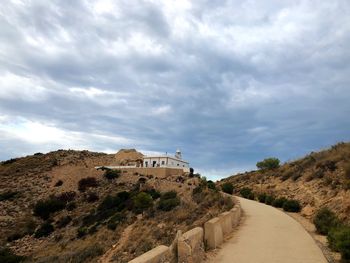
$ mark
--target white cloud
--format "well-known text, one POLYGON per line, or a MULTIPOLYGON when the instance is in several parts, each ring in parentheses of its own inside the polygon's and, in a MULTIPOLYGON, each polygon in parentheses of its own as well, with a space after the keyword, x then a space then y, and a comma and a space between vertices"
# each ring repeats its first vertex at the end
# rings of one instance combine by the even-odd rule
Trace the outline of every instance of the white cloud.
POLYGON ((47 147, 53 150, 59 148, 65 148, 67 147, 79 149, 94 149, 94 145, 99 144, 115 145, 116 147, 119 145, 128 145, 136 143, 130 139, 115 135, 113 136, 91 133, 86 133, 79 131, 74 131, 62 129, 57 127, 53 124, 47 123, 43 123, 26 119, 19 117, 15 118, 5 118, 0 123, 0 132, 1 136, 12 140, 18 140, 31 145, 37 145, 47 147))
POLYGON ((46 99, 49 92, 46 87, 42 86, 41 81, 34 77, 27 77, 14 74, 10 72, 3 72, 2 74, 0 73, 1 86, 0 89, 0 98, 7 99, 17 100, 19 99, 29 101, 42 101, 46 99))
POLYGON ((118 92, 105 90, 93 87, 85 88, 75 87, 73 88, 69 88, 69 93, 70 91, 73 96, 77 96, 79 98, 85 98, 90 100, 94 102, 95 103, 102 105, 109 106, 113 104, 126 104, 129 96, 129 94, 124 92, 118 92))

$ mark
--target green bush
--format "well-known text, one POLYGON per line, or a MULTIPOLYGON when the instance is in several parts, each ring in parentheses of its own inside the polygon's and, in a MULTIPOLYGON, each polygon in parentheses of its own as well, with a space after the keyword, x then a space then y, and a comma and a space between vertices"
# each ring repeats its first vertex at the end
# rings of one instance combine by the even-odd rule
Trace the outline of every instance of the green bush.
POLYGON ((258 169, 266 170, 275 169, 273 168, 278 168, 280 165, 280 160, 276 158, 270 157, 272 158, 267 158, 262 161, 258 162, 257 163, 256 165, 258 169))
POLYGON ((153 201, 152 196, 144 192, 140 192, 135 196, 133 198, 133 202, 135 211, 137 212, 141 212, 144 210, 153 206, 153 201))
POLYGON ((60 194, 56 197, 57 199, 66 203, 67 203, 74 200, 76 196, 76 192, 74 191, 67 191, 69 192, 64 192, 60 194))
POLYGON ((265 204, 270 205, 272 205, 275 200, 275 197, 271 195, 267 195, 265 199, 265 204))
POLYGON ((12 200, 20 193, 16 191, 5 191, 7 192, 0 193, 0 201, 11 200, 12 200))
POLYGON ((92 203, 98 201, 99 199, 98 195, 94 192, 91 192, 87 194, 86 199, 86 200, 88 203, 92 203))
POLYGON ((286 200, 288 201, 284 202, 283 206, 283 210, 289 212, 300 212, 301 208, 300 203, 296 200, 286 200))
POLYGON ((81 179, 78 183, 78 190, 82 192, 84 192, 87 188, 96 187, 98 186, 98 182, 97 182, 96 178, 92 177, 89 177, 81 179))
POLYGON ((177 192, 173 191, 171 191, 164 193, 160 198, 159 204, 158 205, 158 209, 165 211, 169 211, 176 207, 176 206, 180 205, 180 200, 177 196, 177 192))
POLYGON ((86 227, 81 227, 77 229, 77 237, 80 238, 84 236, 88 233, 88 228, 86 227))
POLYGON ((154 189, 150 189, 150 190, 143 191, 145 192, 151 196, 153 200, 155 200, 159 198, 160 198, 161 195, 160 192, 159 192, 154 189))
POLYGON ((327 240, 328 238, 329 245, 332 249, 341 253, 342 258, 343 262, 350 262, 350 226, 346 226, 342 225, 344 226, 338 226, 331 229, 328 233, 327 240))
POLYGON ((53 186, 58 187, 63 185, 63 181, 62 180, 58 180, 55 184, 55 185, 53 186))
POLYGON ((334 213, 330 210, 328 208, 324 207, 325 208, 321 208, 316 214, 313 221, 314 224, 318 233, 325 235, 327 235, 331 228, 335 227, 339 223, 338 219, 334 213))
POLYGON ((40 229, 37 229, 34 235, 35 238, 38 238, 50 235, 54 230, 54 228, 51 223, 47 222, 45 222, 38 228, 40 229))
POLYGON ((265 203, 267 195, 266 193, 260 193, 260 195, 259 193, 257 197, 259 202, 264 203, 265 203))
POLYGON ((61 217, 56 223, 56 225, 58 228, 62 228, 68 225, 72 220, 73 219, 69 216, 63 216, 65 217, 61 217))
POLYGON ((73 211, 76 207, 76 203, 75 202, 71 202, 66 205, 66 210, 69 211, 73 211))
POLYGON ((252 189, 245 187, 240 190, 240 195, 245 198, 250 199, 254 199, 254 192, 253 194, 252 189))
POLYGON ((62 201, 54 197, 52 197, 46 200, 42 200, 38 201, 34 207, 34 215, 43 219, 46 220, 50 217, 50 213, 51 214, 64 209, 66 205, 66 201, 62 201))
POLYGON ((216 186, 214 182, 210 180, 208 182, 207 180, 207 185, 208 189, 216 190, 216 186))
POLYGON ((104 177, 109 180, 115 179, 119 177, 121 173, 121 172, 122 171, 118 170, 107 169, 104 174, 104 177))
POLYGON ((286 198, 282 197, 283 198, 279 198, 275 199, 272 203, 272 207, 273 206, 277 208, 282 208, 284 204, 287 200, 286 198))
POLYGON ((8 248, 0 248, 0 262, 5 263, 14 263, 23 262, 25 259, 25 257, 21 256, 19 256, 15 254, 8 248))
POLYGON ((222 191, 228 194, 231 194, 232 196, 234 188, 232 184, 232 183, 227 182, 223 184, 221 188, 222 188, 222 191))

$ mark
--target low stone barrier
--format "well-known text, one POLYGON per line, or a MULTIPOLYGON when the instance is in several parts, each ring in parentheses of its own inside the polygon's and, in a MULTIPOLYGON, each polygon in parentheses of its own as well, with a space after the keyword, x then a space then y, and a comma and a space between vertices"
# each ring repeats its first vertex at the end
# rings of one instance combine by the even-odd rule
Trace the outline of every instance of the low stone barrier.
POLYGON ((204 229, 201 227, 197 227, 190 230, 183 234, 179 230, 173 242, 173 243, 170 247, 164 246, 159 246, 128 262, 131 263, 167 263, 171 262, 188 263, 199 263, 204 261, 205 250, 216 249, 224 242, 224 238, 228 236, 239 223, 241 215, 241 206, 239 200, 230 195, 223 193, 223 196, 233 198, 235 204, 233 208, 229 211, 221 213, 218 217, 213 218, 204 224, 204 229))
POLYGON ((169 262, 169 258, 171 258, 171 254, 169 248, 169 247, 162 245, 159 246, 149 251, 134 259, 128 262, 131 263, 164 263, 169 262))
POLYGON ((181 263, 201 263, 204 259, 205 252, 203 239, 204 233, 203 228, 199 227, 197 227, 183 234, 178 240, 178 262, 181 263))
POLYGON ((204 231, 205 235, 204 239, 206 244, 206 248, 209 249, 214 249, 221 245, 223 242, 223 231, 221 226, 220 219, 216 217, 204 223, 204 231))
POLYGON ((229 212, 225 212, 220 214, 219 217, 220 223, 224 237, 231 233, 233 228, 232 227, 233 223, 232 222, 232 213, 230 210, 229 212))

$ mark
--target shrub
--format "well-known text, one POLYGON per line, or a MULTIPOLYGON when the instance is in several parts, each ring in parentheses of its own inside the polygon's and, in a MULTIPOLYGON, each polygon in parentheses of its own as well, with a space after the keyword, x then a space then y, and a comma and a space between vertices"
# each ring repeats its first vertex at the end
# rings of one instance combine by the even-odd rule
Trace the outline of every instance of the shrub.
POLYGON ((332 249, 341 253, 341 255, 343 262, 350 262, 350 226, 346 226, 342 225, 344 226, 340 226, 332 228, 329 232, 327 237, 329 244, 332 249))
POLYGON ((232 183, 227 182, 223 184, 222 187, 222 191, 228 194, 231 194, 232 196, 234 188, 232 184, 232 183))
POLYGON ((180 200, 177 196, 177 192, 173 191, 168 191, 170 192, 165 192, 160 198, 159 204, 158 205, 158 209, 162 210, 163 211, 169 211, 171 210, 180 204, 180 200))
POLYGON ((313 222, 315 225, 317 232, 324 235, 327 235, 331 228, 335 227, 339 223, 337 218, 335 214, 330 210, 328 208, 324 207, 325 208, 321 208, 316 214, 314 218, 313 222))
POLYGON ((159 198, 160 198, 161 195, 160 192, 156 191, 155 189, 151 189, 151 190, 144 191, 147 193, 150 195, 151 195, 152 199, 155 200, 159 198))
POLYGON ((0 193, 0 201, 11 200, 12 200, 20 193, 16 191, 5 191, 7 192, 0 193))
POLYGON ((153 201, 152 196, 144 192, 141 192, 134 196, 133 201, 134 208, 136 211, 137 212, 141 212, 146 209, 153 206, 153 201))
POLYGON ((88 233, 88 228, 86 227, 81 227, 77 229, 77 237, 80 238, 84 236, 88 233))
POLYGON ((9 263, 16 263, 21 262, 25 260, 25 257, 23 256, 19 256, 15 254, 8 248, 0 248, 0 262, 9 263))
POLYGON ((39 238, 42 237, 47 236, 54 231, 54 228, 51 223, 47 222, 45 222, 38 228, 40 229, 37 229, 34 236, 35 238, 39 238))
POLYGON ((122 200, 117 196, 113 196, 107 195, 104 199, 99 205, 97 208, 100 211, 112 209, 122 209, 121 204, 122 206, 122 200))
POLYGON ((86 199, 87 202, 91 203, 95 202, 99 200, 99 198, 97 194, 93 192, 91 192, 87 194, 86 199))
POLYGON ((71 202, 66 205, 66 210, 69 211, 73 211, 76 207, 76 203, 75 202, 71 202))
POLYGON ((109 180, 115 179, 119 177, 121 173, 121 171, 119 170, 106 169, 105 174, 104 172, 104 177, 109 180))
POLYGON ((262 161, 258 162, 256 165, 258 169, 265 170, 265 169, 268 170, 272 169, 277 168, 280 166, 280 160, 276 158, 270 157, 272 158, 267 158, 262 161))
POLYGON ((254 199, 254 192, 253 194, 252 189, 244 187, 244 189, 243 187, 240 191, 240 195, 245 198, 250 199, 254 199))
POLYGON ((161 200, 176 198, 177 196, 177 192, 175 191, 170 191, 163 193, 161 196, 161 200))
POLYGON ((64 192, 57 196, 57 199, 66 203, 67 203, 74 200, 76 196, 76 192, 74 191, 67 191, 69 192, 64 192))
POLYGON ((96 187, 98 186, 98 182, 97 182, 96 178, 92 177, 89 177, 81 179, 78 183, 78 190, 82 192, 84 192, 87 188, 96 187))
POLYGON ((63 216, 65 217, 61 217, 56 223, 56 225, 58 228, 62 228, 68 225, 72 220, 73 219, 69 216, 63 216))
POLYGON ((208 181, 207 182, 207 186, 209 189, 216 190, 216 186, 214 182, 210 180, 208 181))
POLYGON ((27 219, 23 228, 15 228, 13 233, 7 237, 7 241, 10 242, 17 240, 27 235, 32 235, 34 232, 37 225, 35 221, 31 219, 27 219))
POLYGON ((12 164, 13 163, 19 160, 17 159, 19 158, 13 158, 2 162, 2 165, 12 164))
POLYGON ((54 186, 57 187, 61 186, 62 184, 63 186, 63 182, 64 181, 60 180, 56 182, 54 186))
POLYGON ((264 203, 265 203, 266 197, 267 197, 266 193, 260 193, 257 197, 259 202, 264 203))
POLYGON ((265 199, 265 204, 270 205, 272 205, 273 201, 274 203, 275 197, 271 195, 267 195, 265 199))
POLYGON ((107 224, 107 228, 111 230, 115 230, 117 226, 117 223, 116 222, 112 222, 110 220, 107 224))
POLYGON ((275 199, 272 203, 272 207, 273 206, 277 208, 282 208, 284 204, 287 200, 286 198, 282 197, 283 198, 279 198, 275 199))
POLYGON ((180 201, 179 198, 174 198, 170 199, 160 200, 158 207, 158 209, 159 209, 163 211, 169 211, 176 207, 176 206, 180 205, 180 201))
POLYGON ((300 212, 301 208, 300 203, 296 200, 287 200, 283 205, 283 210, 289 212, 300 212))
POLYGON ((46 200, 41 200, 37 202, 34 208, 34 215, 41 218, 45 220, 49 218, 51 213, 53 213, 61 210, 65 208, 66 203, 54 197, 52 197, 46 200))

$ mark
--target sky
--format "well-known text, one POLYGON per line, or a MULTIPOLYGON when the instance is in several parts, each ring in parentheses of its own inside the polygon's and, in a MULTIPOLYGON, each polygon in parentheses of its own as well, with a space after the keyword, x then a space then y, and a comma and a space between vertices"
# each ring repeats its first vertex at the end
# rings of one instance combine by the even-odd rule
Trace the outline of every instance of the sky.
POLYGON ((145 153, 173 153, 178 147, 195 170, 212 179, 228 176, 236 172, 255 169, 256 162, 268 157, 277 157, 284 162, 350 139, 350 2, 346 0, 320 1, 264 0, 199 0, 195 1, 177 0, 136 1, 132 0, 74 0, 13 0, 2 2, 0 10, 0 160, 41 152, 47 152, 59 149, 83 149, 113 153, 122 148, 135 148, 145 153))

